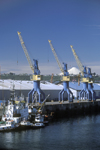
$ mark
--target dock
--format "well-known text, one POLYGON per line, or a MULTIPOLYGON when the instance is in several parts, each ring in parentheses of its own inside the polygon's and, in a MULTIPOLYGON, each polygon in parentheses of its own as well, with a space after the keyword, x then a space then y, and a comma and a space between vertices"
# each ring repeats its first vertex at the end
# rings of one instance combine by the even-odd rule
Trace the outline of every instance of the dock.
MULTIPOLYGON (((53 113, 56 118, 65 117, 69 117, 77 115, 79 116, 80 115, 90 114, 99 113, 100 111, 100 99, 95 100, 97 101, 80 100, 74 99, 73 102, 65 101, 62 102, 56 101, 51 100, 50 102, 45 102, 45 103, 42 108, 42 113, 45 114, 49 115, 50 117, 51 113, 52 115, 53 113)), ((30 103, 30 105, 33 109, 33 107, 38 109, 41 105, 42 104, 36 103, 30 103)), ((1 108, 0 106, 0 120, 2 115, 3 110, 2 106, 1 108)))
MULTIPOLYGON (((56 116, 57 117, 76 115, 87 114, 92 114, 98 112, 100 112, 100 99, 98 99, 95 101, 82 100, 78 100, 74 99, 73 102, 66 101, 62 102, 54 101, 53 100, 50 102, 45 102, 45 105, 43 107, 43 113, 51 114, 52 111, 56 116)), ((39 105, 35 104, 34 104, 33 107, 37 107, 38 109, 39 105)))

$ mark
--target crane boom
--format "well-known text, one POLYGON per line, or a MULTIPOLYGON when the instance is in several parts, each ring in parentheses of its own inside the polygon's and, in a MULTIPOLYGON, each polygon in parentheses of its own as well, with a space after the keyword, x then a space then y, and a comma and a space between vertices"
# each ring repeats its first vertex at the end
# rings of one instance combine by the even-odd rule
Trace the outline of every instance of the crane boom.
POLYGON ((53 47, 52 42, 51 44, 51 40, 48 40, 49 43, 53 53, 56 60, 60 69, 63 74, 64 74, 64 71, 58 58, 54 48, 53 47))
POLYGON ((19 39, 25 54, 28 62, 33 73, 34 73, 34 68, 30 58, 26 47, 21 35, 21 32, 18 31, 17 34, 18 32, 19 39))
POLYGON ((76 61, 79 68, 83 76, 85 74, 83 72, 84 68, 76 53, 75 50, 74 50, 72 45, 70 45, 71 48, 76 61))
POLYGON ((37 111, 39 112, 41 110, 47 99, 50 95, 49 93, 46 98, 44 100, 41 105, 37 111))

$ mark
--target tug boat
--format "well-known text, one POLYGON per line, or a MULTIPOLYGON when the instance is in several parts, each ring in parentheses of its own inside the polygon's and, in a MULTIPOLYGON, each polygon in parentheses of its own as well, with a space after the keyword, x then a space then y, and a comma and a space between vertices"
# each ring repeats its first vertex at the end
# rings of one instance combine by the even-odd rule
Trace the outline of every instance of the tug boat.
POLYGON ((24 100, 24 97, 22 93, 21 92, 21 96, 20 97, 16 97, 15 95, 14 84, 13 84, 11 89, 9 90, 11 91, 10 95, 11 95, 9 100, 7 100, 7 105, 4 104, 3 107, 3 113, 2 118, 1 120, 5 121, 12 120, 16 122, 14 123, 20 123, 23 119, 24 117, 26 121, 27 120, 29 115, 28 110, 28 102, 27 104, 24 100))
POLYGON ((29 106, 25 105, 26 104, 20 101, 16 101, 12 100, 11 102, 11 99, 8 103, 8 105, 7 105, 5 110, 2 116, 2 120, 5 121, 10 120, 14 120, 16 124, 17 123, 20 123, 23 118, 25 118, 26 121, 27 119, 29 114, 28 113, 28 107, 29 106))
POLYGON ((48 116, 47 115, 37 114, 35 117, 35 123, 42 123, 46 125, 48 124, 48 116))
POLYGON ((43 124, 44 120, 44 116, 40 114, 36 114, 35 119, 35 123, 41 123, 42 122, 43 124))
POLYGON ((3 131, 10 131, 15 130, 19 128, 19 125, 14 122, 16 121, 10 120, 8 121, 1 121, 0 124, 0 132, 3 131))
POLYGON ((24 120, 20 122, 20 128, 23 129, 34 129, 41 128, 45 126, 44 123, 40 122, 36 123, 31 123, 30 121, 26 121, 24 118, 24 120))
POLYGON ((31 121, 26 121, 24 118, 24 120, 20 122, 20 128, 23 129, 27 129, 32 128, 33 123, 29 122, 31 121))

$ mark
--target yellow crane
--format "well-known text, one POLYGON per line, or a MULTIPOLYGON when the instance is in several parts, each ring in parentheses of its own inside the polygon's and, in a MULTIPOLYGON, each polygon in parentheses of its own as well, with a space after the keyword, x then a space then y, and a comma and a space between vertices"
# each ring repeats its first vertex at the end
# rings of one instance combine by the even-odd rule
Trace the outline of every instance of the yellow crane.
POLYGON ((40 88, 40 82, 41 78, 40 71, 38 67, 38 61, 34 59, 33 58, 34 63, 34 67, 33 65, 30 58, 26 47, 22 37, 21 34, 22 33, 18 31, 17 33, 19 37, 20 42, 23 49, 28 62, 31 69, 33 73, 31 80, 33 80, 34 86, 34 87, 28 94, 28 102, 31 94, 32 94, 32 103, 34 100, 33 101, 33 96, 37 91, 39 99, 39 103, 41 103, 41 93, 43 96, 43 98, 45 98, 45 94, 44 93, 40 88))
POLYGON ((60 69, 63 74, 62 81, 70 81, 70 77, 71 76, 67 75, 68 76, 64 75, 64 69, 62 67, 57 55, 54 48, 53 47, 52 42, 51 44, 51 40, 48 40, 49 43, 52 51, 57 62, 60 69))
POLYGON ((38 112, 42 111, 43 106, 44 106, 46 101, 50 95, 49 93, 46 98, 45 98, 43 102, 40 106, 37 111, 38 112))
POLYGON ((63 88, 59 93, 59 102, 61 97, 62 97, 62 101, 64 101, 64 93, 67 92, 68 97, 67 98, 69 101, 70 102, 74 101, 73 100, 73 94, 69 88, 69 84, 70 78, 69 74, 67 70, 67 64, 63 63, 64 64, 64 68, 62 68, 61 64, 58 58, 54 48, 53 47, 52 42, 51 44, 51 40, 48 40, 49 43, 52 51, 57 62, 60 69, 63 74, 62 78, 63 84, 63 88))
MULTIPOLYGON (((93 81, 92 74, 91 75, 91 70, 92 69, 88 68, 88 74, 86 68, 87 67, 83 66, 76 53, 75 50, 74 50, 72 45, 70 45, 71 48, 76 61, 79 68, 83 77, 82 78, 83 86, 83 90, 81 90, 81 92, 79 94, 80 99, 81 99, 96 100, 95 91, 93 89, 93 84, 92 86, 93 81)), ((80 80, 80 77, 79 78, 80 80)))
POLYGON ((21 34, 21 32, 17 31, 21 45, 23 49, 28 62, 31 69, 33 73, 33 75, 31 79, 31 80, 35 80, 38 81, 36 80, 40 81, 41 79, 41 75, 38 75, 34 74, 34 68, 29 55, 26 47, 22 37, 21 34))
POLYGON ((52 73, 50 81, 52 84, 53 80, 54 74, 52 73))
POLYGON ((75 48, 74 50, 72 45, 70 45, 71 48, 76 61, 78 66, 80 70, 82 75, 84 75, 83 72, 84 68, 80 60, 75 51, 75 48))
POLYGON ((49 43, 53 53, 56 60, 60 69, 63 74, 64 74, 64 71, 59 60, 54 48, 53 47, 52 42, 51 44, 51 40, 48 40, 49 43))

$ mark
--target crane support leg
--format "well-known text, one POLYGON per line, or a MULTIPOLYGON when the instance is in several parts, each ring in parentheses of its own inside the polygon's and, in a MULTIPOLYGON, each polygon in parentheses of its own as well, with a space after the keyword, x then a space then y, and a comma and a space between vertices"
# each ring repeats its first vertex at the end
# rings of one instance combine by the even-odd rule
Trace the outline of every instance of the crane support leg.
POLYGON ((28 94, 28 103, 30 103, 30 95, 33 93, 34 89, 32 89, 28 94))
POLYGON ((34 96, 36 92, 37 94, 37 96, 36 94, 38 102, 41 103, 41 98, 43 95, 43 101, 45 99, 45 95, 44 92, 40 89, 40 85, 39 81, 33 81, 34 85, 32 86, 34 87, 28 94, 28 104, 30 101, 30 95, 32 95, 32 103, 36 102, 35 101, 34 96))
POLYGON ((95 91, 92 90, 91 93, 93 102, 94 101, 96 101, 96 95, 95 91))
POLYGON ((71 102, 73 101, 73 93, 70 91, 69 86, 69 81, 63 81, 64 92, 65 91, 66 91, 68 95, 68 99, 70 103, 71 102))
POLYGON ((59 103, 61 100, 61 94, 64 90, 63 88, 59 93, 59 103))
POLYGON ((82 92, 79 93, 79 99, 83 99, 84 95, 84 91, 85 93, 84 89, 80 91, 82 92))
POLYGON ((69 102, 73 102, 73 95, 71 91, 69 90, 71 89, 67 89, 68 98, 69 102))
POLYGON ((39 95, 39 103, 41 103, 41 96, 43 98, 43 100, 45 99, 45 95, 44 92, 41 89, 37 89, 38 95, 39 95), (43 96, 43 97, 42 96, 43 96))
POLYGON ((34 84, 34 92, 35 90, 38 94, 39 99, 38 100, 40 104, 41 102, 41 97, 42 95, 44 100, 45 98, 45 94, 44 93, 40 88, 40 81, 35 81, 33 82, 34 84))
POLYGON ((38 102, 41 103, 41 93, 39 88, 37 91, 37 92, 39 96, 39 98, 38 102))
POLYGON ((73 102, 73 94, 69 88, 70 96, 71 94, 70 101, 71 102, 73 102))
POLYGON ((64 93, 67 92, 67 99, 69 100, 69 102, 73 102, 73 93, 70 91, 70 89, 69 89, 69 82, 65 82, 64 80, 63 85, 64 88, 59 92, 59 101, 61 101, 61 97, 62 97, 62 101, 64 101, 64 93), (61 95, 62 95, 62 96, 61 95))
POLYGON ((63 89, 60 94, 62 94, 62 101, 64 101, 64 95, 65 91, 67 94, 67 98, 69 102, 73 102, 73 96, 72 92, 68 89, 65 90, 63 89))
POLYGON ((96 94, 94 90, 93 89, 93 84, 92 83, 88 83, 88 88, 90 92, 91 96, 91 100, 95 101, 96 99, 96 94))
POLYGON ((61 94, 62 94, 62 101, 64 101, 64 95, 65 91, 63 90, 61 94))
POLYGON ((90 90, 91 100, 96 101, 96 94, 94 90, 90 90))
POLYGON ((33 89, 32 96, 32 103, 36 102, 35 101, 34 97, 33 99, 33 95, 34 95, 36 91, 33 89))
POLYGON ((88 89, 88 83, 87 82, 83 82, 83 88, 81 92, 79 94, 79 99, 89 100, 90 101, 91 100, 90 91, 88 89))

